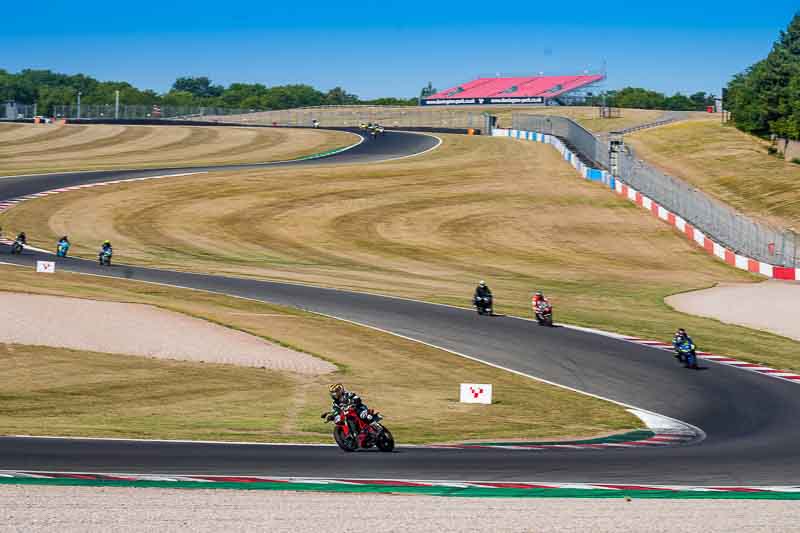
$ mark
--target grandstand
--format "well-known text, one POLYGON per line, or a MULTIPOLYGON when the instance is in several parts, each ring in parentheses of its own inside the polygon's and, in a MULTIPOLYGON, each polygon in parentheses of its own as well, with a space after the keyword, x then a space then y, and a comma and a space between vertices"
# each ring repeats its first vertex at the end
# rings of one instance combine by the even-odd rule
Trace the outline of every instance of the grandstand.
POLYGON ((604 74, 591 75, 504 77, 482 77, 437 93, 421 100, 421 105, 499 105, 514 104, 537 105, 558 105, 572 102, 585 96, 587 89, 605 79, 604 74))

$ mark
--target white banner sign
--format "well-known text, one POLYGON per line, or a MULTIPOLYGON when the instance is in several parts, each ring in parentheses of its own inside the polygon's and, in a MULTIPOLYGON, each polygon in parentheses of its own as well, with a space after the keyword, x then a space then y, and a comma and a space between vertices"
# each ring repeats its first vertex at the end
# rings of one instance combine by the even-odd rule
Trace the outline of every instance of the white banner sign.
POLYGON ((492 384, 466 384, 462 383, 460 386, 460 402, 465 403, 471 403, 492 404, 492 384))
POLYGON ((55 273, 55 262, 47 261, 37 261, 36 271, 40 273, 55 273))

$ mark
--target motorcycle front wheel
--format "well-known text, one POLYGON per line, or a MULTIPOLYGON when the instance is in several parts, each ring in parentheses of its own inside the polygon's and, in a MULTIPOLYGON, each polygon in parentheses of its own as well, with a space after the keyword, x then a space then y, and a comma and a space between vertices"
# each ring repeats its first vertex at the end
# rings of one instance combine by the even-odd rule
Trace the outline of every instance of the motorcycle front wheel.
POLYGON ((343 450, 347 452, 354 452, 357 448, 357 443, 355 437, 349 437, 345 436, 343 430, 339 427, 335 427, 333 434, 334 438, 338 446, 343 450))
POLYGON ((382 432, 377 436, 376 444, 380 451, 385 452, 392 452, 395 446, 395 442, 393 437, 391 433, 388 429, 384 428, 382 432))

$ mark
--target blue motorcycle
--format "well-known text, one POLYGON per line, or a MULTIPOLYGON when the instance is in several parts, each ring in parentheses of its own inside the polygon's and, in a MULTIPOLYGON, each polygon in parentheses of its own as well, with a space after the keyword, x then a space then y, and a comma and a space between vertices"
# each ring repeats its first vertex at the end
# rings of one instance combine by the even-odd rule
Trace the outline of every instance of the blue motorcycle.
POLYGON ((63 240, 58 242, 57 249, 57 254, 55 254, 59 257, 66 257, 71 244, 67 241, 63 241, 63 240))
POLYGON ((676 346, 676 358, 684 364, 688 368, 698 369, 697 362, 696 349, 695 345, 688 341, 684 341, 676 346))

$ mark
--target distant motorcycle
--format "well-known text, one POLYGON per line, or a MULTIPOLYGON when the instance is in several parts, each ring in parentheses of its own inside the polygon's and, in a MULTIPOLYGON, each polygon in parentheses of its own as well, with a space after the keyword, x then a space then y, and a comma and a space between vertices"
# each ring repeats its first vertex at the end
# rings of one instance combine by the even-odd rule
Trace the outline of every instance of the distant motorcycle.
POLYGON ((66 257, 71 244, 67 241, 59 241, 57 247, 57 251, 56 253, 57 257, 66 257))
POLYGON ((696 350, 695 345, 687 341, 686 341, 679 344, 676 348, 676 353, 675 357, 688 368, 698 369, 697 361, 696 350))
POLYGON ((535 315, 537 321, 539 325, 551 327, 553 326, 553 310, 552 305, 548 302, 543 301, 539 301, 536 305, 535 315))
POLYGON ((335 425, 333 432, 334 439, 339 447, 346 452, 356 451, 360 447, 365 449, 375 446, 382 452, 391 452, 394 448, 395 442, 391 432, 380 423, 383 417, 379 413, 369 410, 373 417, 372 422, 367 422, 359 417, 354 406, 348 405, 335 414, 324 413, 322 416, 328 421, 333 421, 335 425), (359 442, 359 437, 363 432, 365 436, 361 445, 359 442))
POLYGON ((105 266, 111 266, 111 259, 113 253, 111 249, 100 250, 98 258, 100 265, 105 266))
POLYGON ((473 300, 473 304, 476 308, 479 315, 493 315, 493 297, 490 295, 482 297, 480 296, 475 296, 473 300))
POLYGON ((11 249, 11 253, 14 254, 21 254, 24 248, 24 243, 19 239, 15 239, 15 240, 12 244, 11 249))

